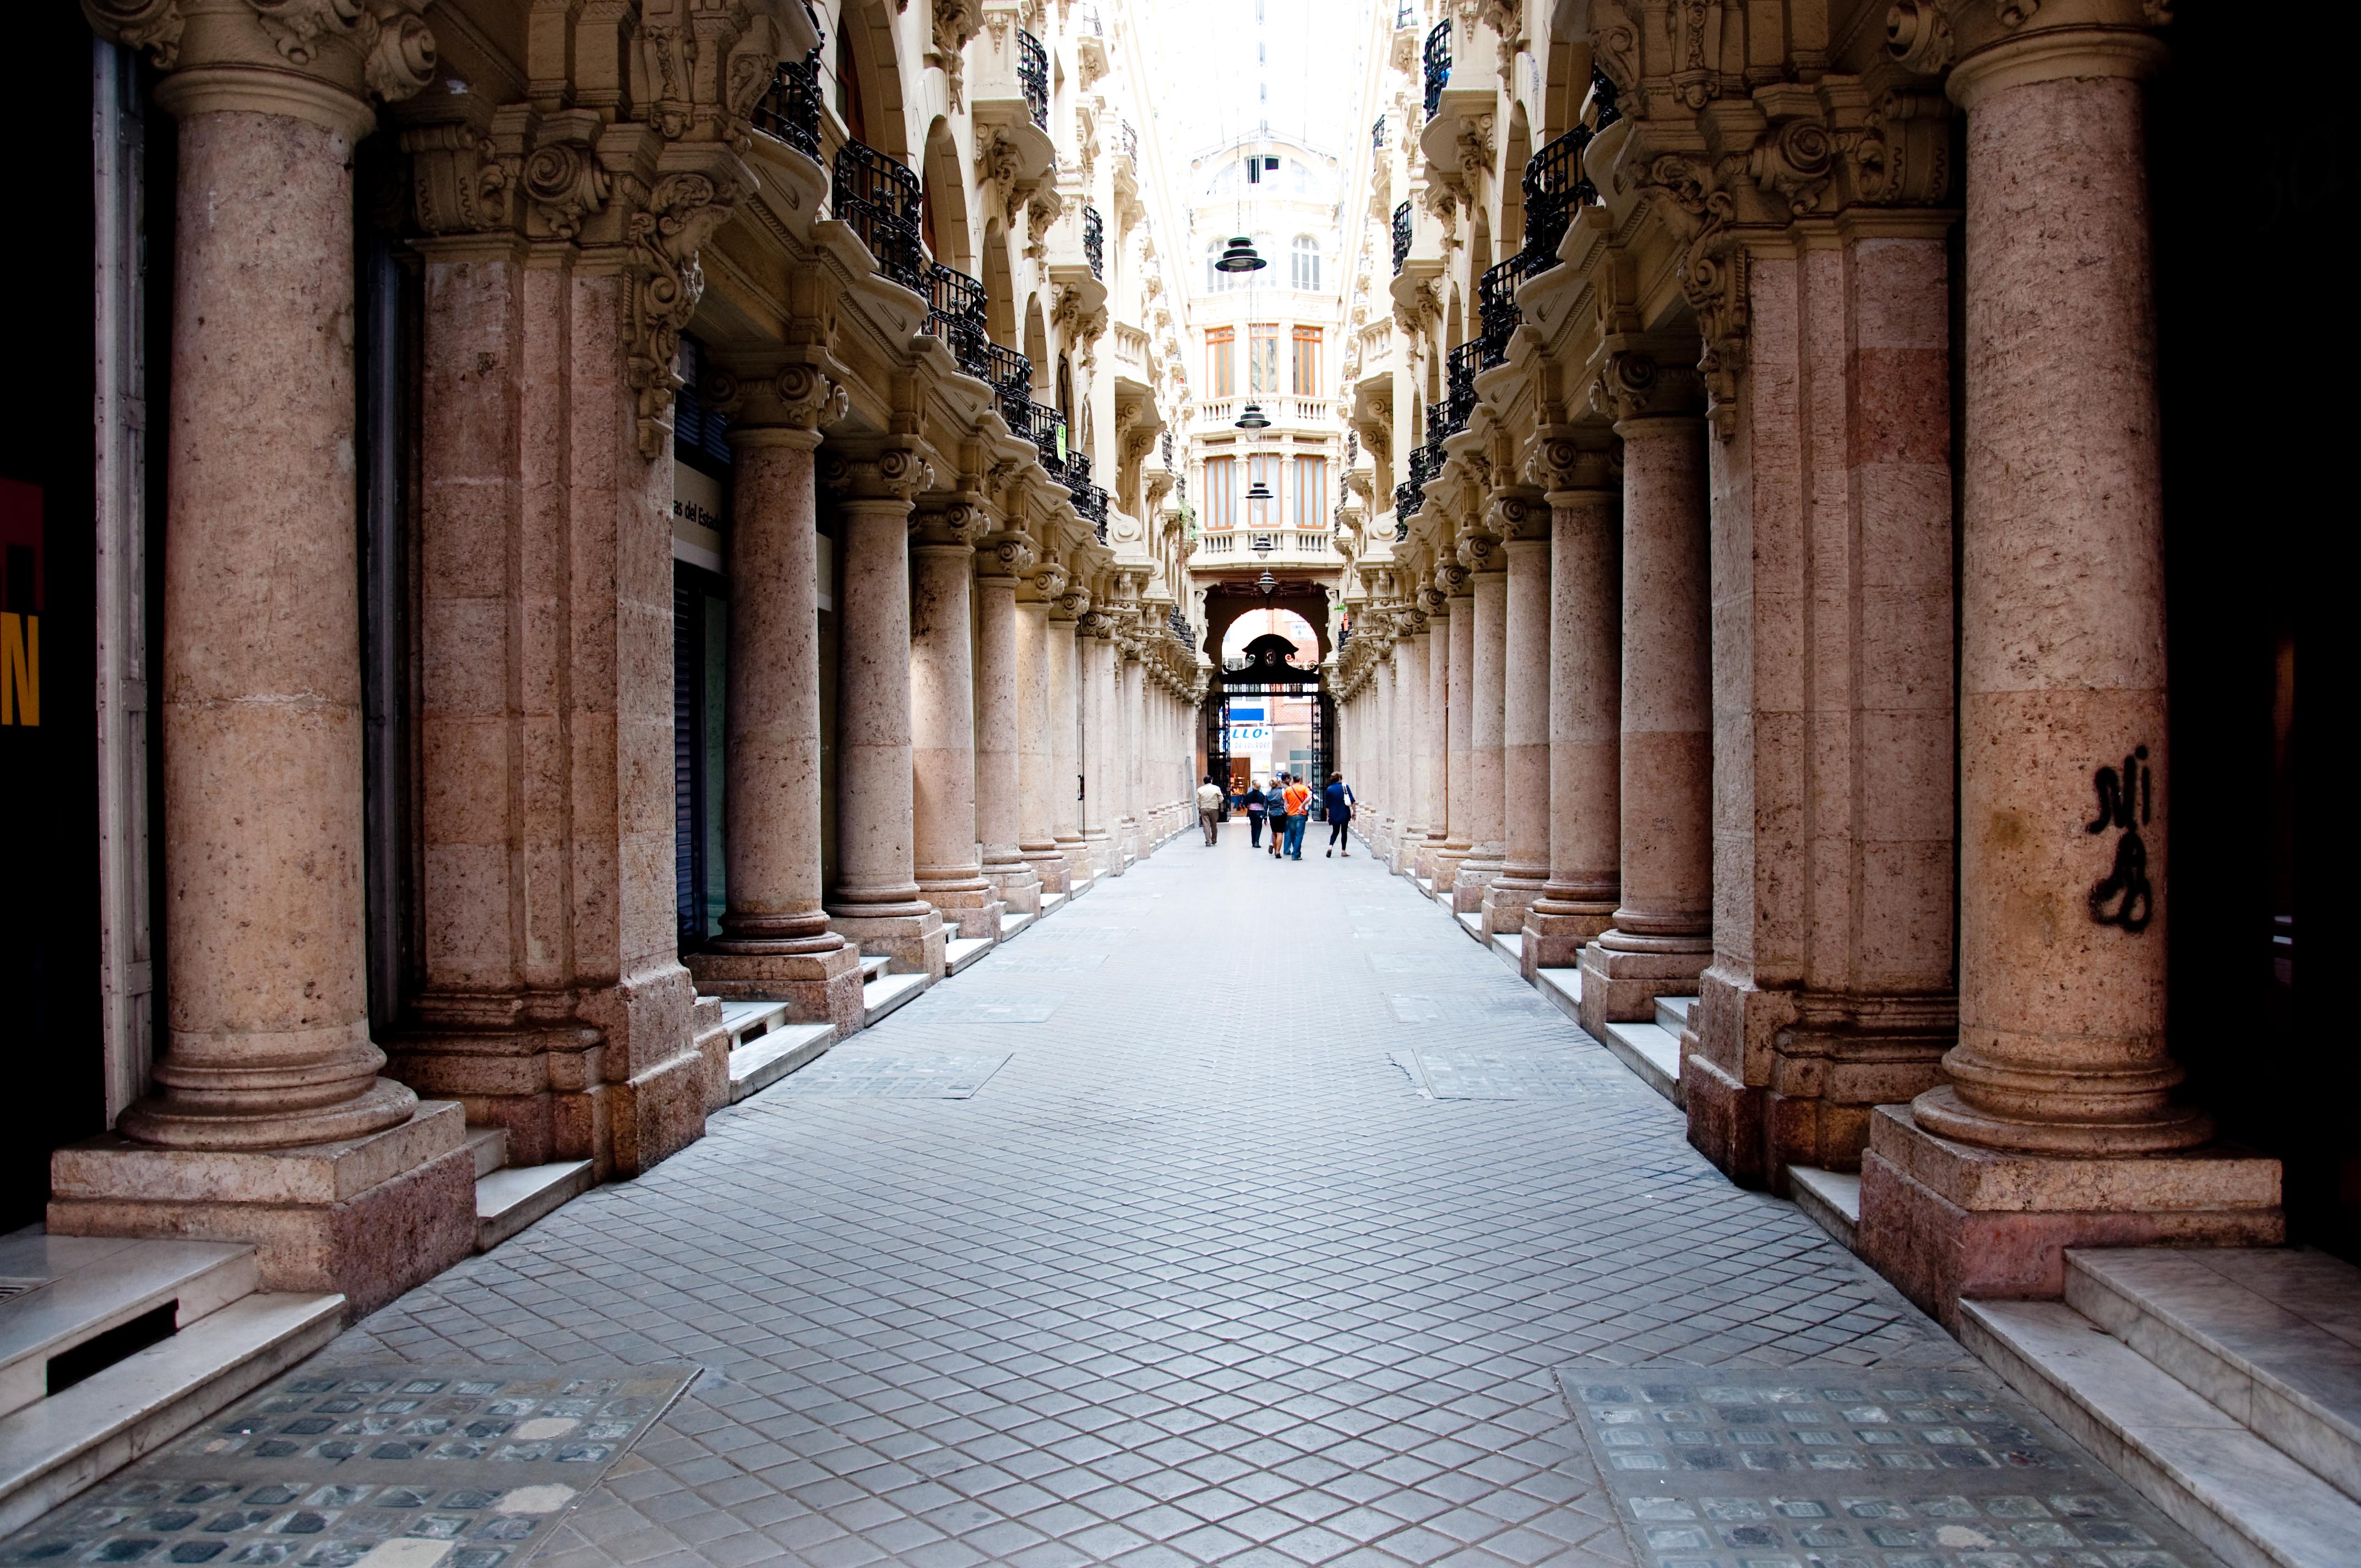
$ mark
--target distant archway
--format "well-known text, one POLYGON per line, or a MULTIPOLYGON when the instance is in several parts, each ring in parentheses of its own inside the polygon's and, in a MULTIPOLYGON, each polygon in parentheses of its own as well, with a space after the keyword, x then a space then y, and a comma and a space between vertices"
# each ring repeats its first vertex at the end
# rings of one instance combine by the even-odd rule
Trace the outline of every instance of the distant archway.
MULTIPOLYGON (((1288 644, 1287 658, 1300 669, 1316 668, 1321 655, 1320 638, 1309 620, 1292 609, 1275 608, 1242 612, 1224 632, 1221 644, 1221 663, 1225 669, 1236 667, 1236 662, 1249 659, 1248 647, 1275 637, 1288 644)), ((1259 653, 1272 649, 1257 649, 1254 662, 1259 662, 1259 653)))

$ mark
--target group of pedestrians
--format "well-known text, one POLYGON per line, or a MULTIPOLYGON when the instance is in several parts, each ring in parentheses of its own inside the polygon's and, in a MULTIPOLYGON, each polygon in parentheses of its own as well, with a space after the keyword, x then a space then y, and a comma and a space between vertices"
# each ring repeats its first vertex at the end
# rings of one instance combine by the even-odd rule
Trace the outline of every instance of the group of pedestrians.
MULTIPOLYGON (((1272 777, 1268 788, 1258 781, 1251 784, 1242 802, 1249 822, 1251 848, 1261 849, 1266 825, 1269 830, 1269 854, 1301 861, 1303 839, 1313 796, 1311 784, 1300 775, 1281 772, 1272 777)), ((1356 798, 1339 773, 1332 773, 1322 795, 1325 818, 1332 832, 1326 855, 1350 857, 1348 828, 1356 798)), ((1217 843, 1217 828, 1225 795, 1209 773, 1196 794, 1206 845, 1217 843)))

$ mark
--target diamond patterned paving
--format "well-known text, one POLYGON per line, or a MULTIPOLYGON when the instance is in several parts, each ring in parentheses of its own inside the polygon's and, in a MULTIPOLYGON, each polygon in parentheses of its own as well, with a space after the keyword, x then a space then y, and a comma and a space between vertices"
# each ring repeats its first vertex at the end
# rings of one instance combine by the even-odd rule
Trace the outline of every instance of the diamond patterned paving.
POLYGON ((605 1187, 370 1317, 325 1354, 329 1359, 700 1362, 708 1371, 557 1530, 535 1568, 654 1564, 1625 1564, 1626 1546, 1554 1375, 1568 1363, 1953 1360, 1953 1344, 1785 1202, 1731 1188, 1686 1144, 1680 1113, 1644 1091, 1466 1101, 1423 1097, 1390 1054, 1426 1048, 1564 1053, 1585 1085, 1624 1070, 1413 889, 1365 860, 1272 862, 1230 834, 1217 850, 1180 839, 801 1073, 711 1119, 706 1138, 639 1180, 605 1187), (814 1093, 819 1069, 872 1054, 913 1059, 969 1052, 1009 1057, 967 1100, 814 1093), (975 1023, 953 1002, 1062 994, 1046 1023, 975 1023), (1103 963, 1027 977, 1013 959, 1103 949, 1103 963), (1418 958, 1412 983, 1368 963, 1378 947, 1418 958))

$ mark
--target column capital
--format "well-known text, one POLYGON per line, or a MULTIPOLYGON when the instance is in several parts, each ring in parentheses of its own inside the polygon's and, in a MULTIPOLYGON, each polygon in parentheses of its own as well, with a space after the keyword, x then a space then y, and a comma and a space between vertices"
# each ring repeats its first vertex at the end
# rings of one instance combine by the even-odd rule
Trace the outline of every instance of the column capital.
POLYGON ((1497 487, 1489 495, 1486 519, 1492 531, 1507 543, 1547 542, 1551 521, 1550 509, 1543 490, 1535 485, 1509 484, 1497 487))
POLYGON ((2172 0, 2070 0, 2045 7, 2043 0, 1896 0, 1888 12, 1888 51, 1907 69, 1931 75, 1949 70, 1944 90, 1962 109, 1972 110, 1984 97, 2010 87, 2065 78, 2147 77, 2158 71, 2168 51, 2155 31, 2171 21, 2172 0))
POLYGON ((933 482, 933 467, 911 445, 886 445, 871 452, 829 452, 822 457, 821 481, 849 502, 899 502, 906 504, 933 482))
POLYGON ((1615 434, 1628 436, 1622 426, 1636 421, 1669 418, 1692 420, 1702 416, 1701 378, 1696 367, 1665 364, 1646 348, 1610 346, 1593 382, 1590 398, 1593 407, 1616 422, 1615 434))
POLYGON ((957 490, 927 493, 917 499, 910 522, 916 546, 927 548, 971 550, 988 534, 994 521, 982 496, 971 491, 957 490))
POLYGON ((433 80, 437 58, 434 38, 419 16, 427 0, 83 0, 84 15, 95 31, 126 46, 145 50, 167 76, 158 88, 159 101, 177 117, 232 110, 301 118, 357 140, 375 125, 374 99, 390 103, 412 96, 433 80))
POLYGON ((1054 603, 1065 591, 1071 578, 1069 571, 1063 565, 1053 559, 1043 561, 1029 572, 1019 574, 1027 591, 1024 596, 1029 602, 1054 603))
POLYGON ((1448 600, 1470 598, 1473 592, 1473 574, 1467 566, 1455 559, 1438 563, 1433 572, 1434 592, 1446 602, 1433 608, 1433 613, 1444 616, 1449 614, 1448 600))
POLYGON ((1050 608, 1049 616, 1053 623, 1076 623, 1089 612, 1092 602, 1091 592, 1078 580, 1071 580, 1063 591, 1049 598, 1050 608))
POLYGON ((1546 425, 1538 429, 1528 447, 1522 466, 1526 480, 1543 489, 1551 506, 1571 500, 1573 492, 1619 488, 1621 477, 1621 444, 1609 426, 1588 422, 1579 424, 1546 425))
POLYGON ((1033 540, 1021 531, 1005 527, 985 535, 977 544, 976 572, 980 578, 1022 580, 1027 576, 1038 559, 1038 551, 1033 540))

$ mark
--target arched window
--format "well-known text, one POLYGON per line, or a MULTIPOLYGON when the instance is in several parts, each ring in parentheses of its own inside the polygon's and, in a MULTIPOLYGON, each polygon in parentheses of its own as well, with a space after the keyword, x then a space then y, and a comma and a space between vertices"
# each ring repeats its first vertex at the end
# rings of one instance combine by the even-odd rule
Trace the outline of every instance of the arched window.
POLYGON ((1319 243, 1315 236, 1307 234, 1296 236, 1292 244, 1292 287, 1298 291, 1315 291, 1320 288, 1320 258, 1319 243))

